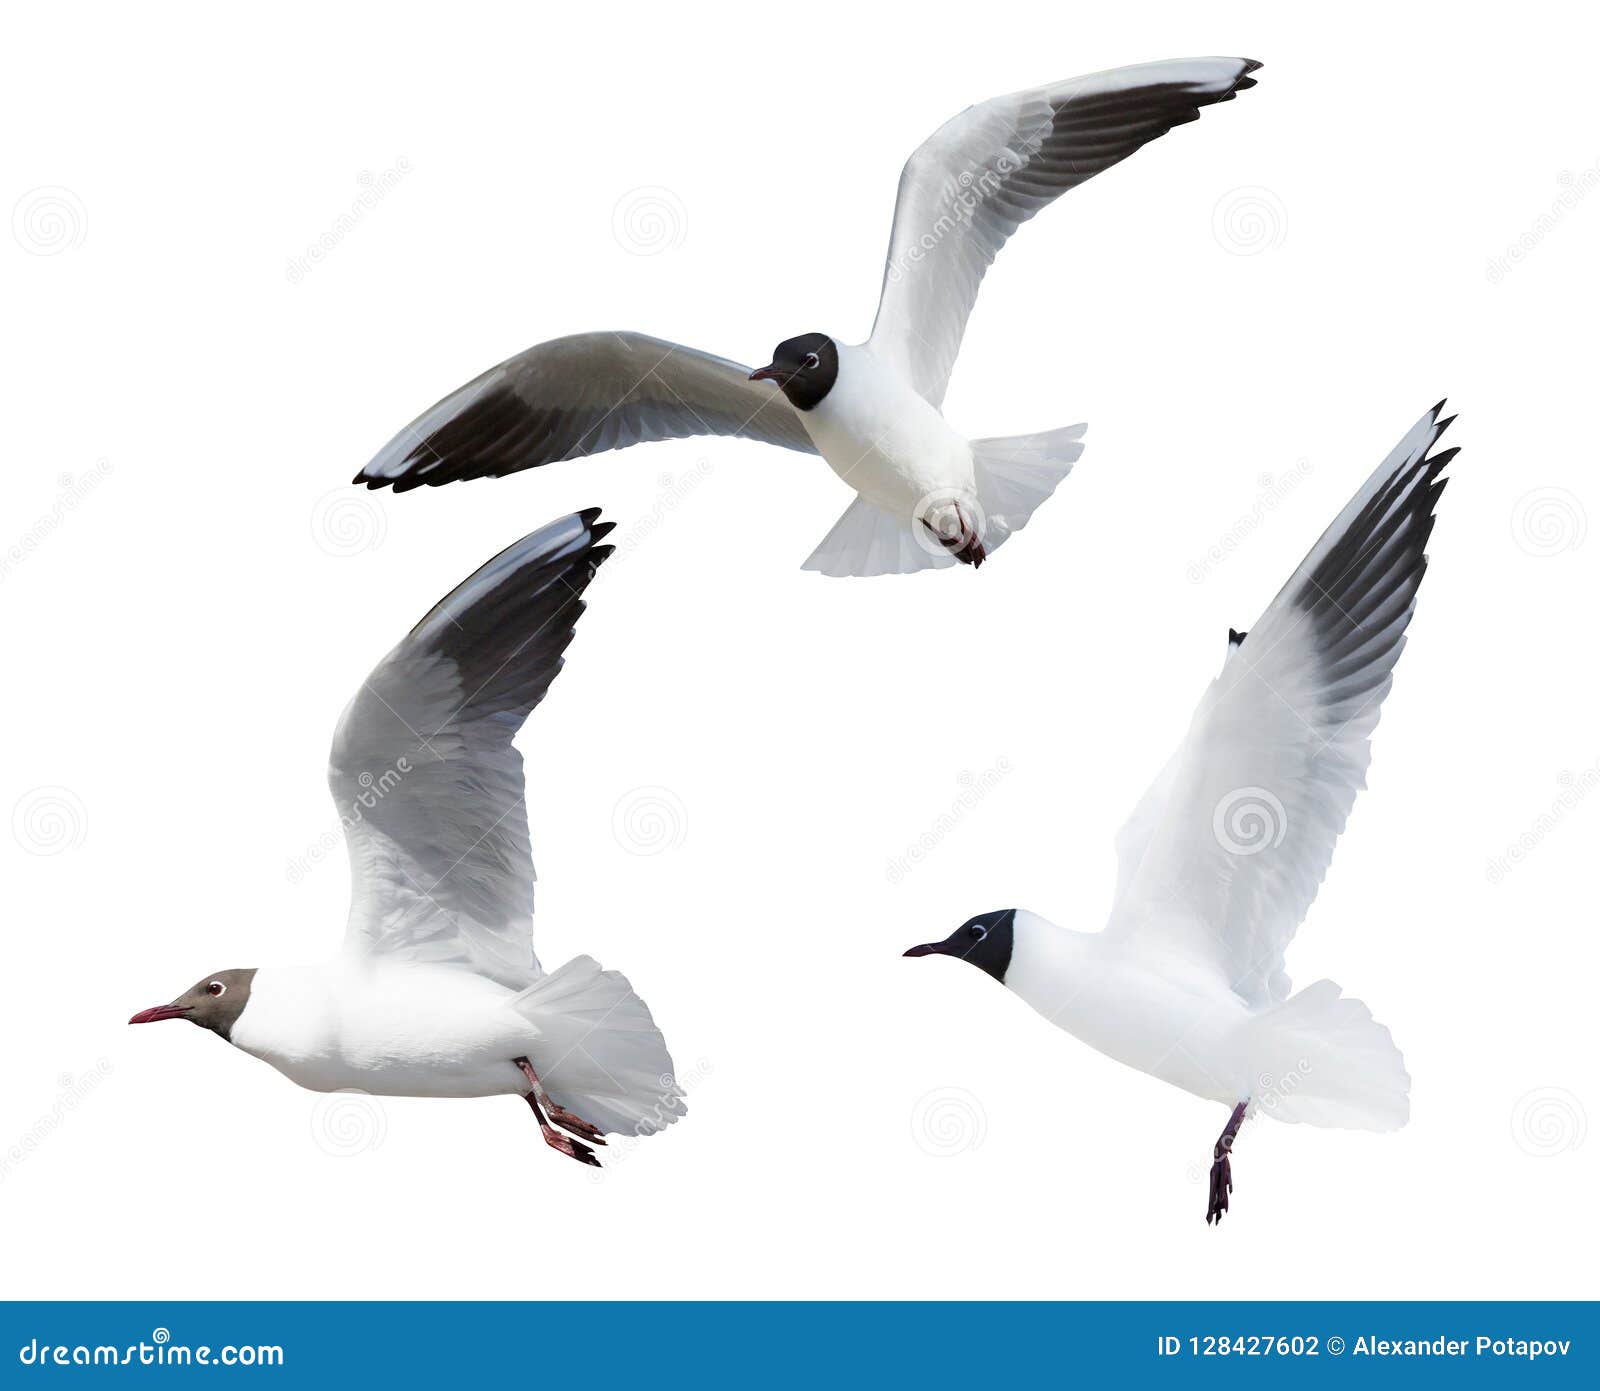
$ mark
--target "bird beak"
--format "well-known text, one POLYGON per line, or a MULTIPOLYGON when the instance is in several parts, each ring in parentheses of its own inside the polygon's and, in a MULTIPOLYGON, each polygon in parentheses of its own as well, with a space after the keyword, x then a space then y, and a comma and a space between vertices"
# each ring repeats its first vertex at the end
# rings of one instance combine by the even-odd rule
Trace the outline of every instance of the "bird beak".
POLYGON ((754 381, 770 380, 780 382, 786 380, 792 373, 777 364, 773 363, 753 371, 749 376, 749 380, 754 381))
POLYGON ((929 955, 938 954, 938 947, 934 944, 920 944, 909 949, 903 953, 903 957, 920 957, 929 955))
POLYGON ((167 1004, 144 1009, 132 1016, 128 1022, 133 1025, 182 1017, 191 1011, 192 1007, 175 1004, 167 1004))

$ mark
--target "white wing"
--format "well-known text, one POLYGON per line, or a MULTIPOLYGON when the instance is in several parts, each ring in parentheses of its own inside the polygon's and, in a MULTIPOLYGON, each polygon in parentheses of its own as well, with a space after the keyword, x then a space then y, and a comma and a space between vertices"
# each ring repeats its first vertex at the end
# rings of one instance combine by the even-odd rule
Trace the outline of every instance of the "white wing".
POLYGON ((1107 929, 1217 967, 1234 990, 1253 1005, 1282 999, 1289 993, 1282 955, 1319 889, 1370 759, 1370 743, 1415 604, 1444 466, 1456 451, 1427 454, 1449 421, 1437 419, 1442 403, 1417 423, 1334 522, 1244 640, 1234 647, 1201 703, 1183 743, 1118 837, 1119 891, 1107 929))
POLYGON ((749 368, 684 346, 636 333, 596 332, 544 342, 500 364, 441 400, 392 439, 353 480, 375 489, 391 485, 398 492, 478 477, 497 477, 555 461, 573 459, 644 442, 698 435, 736 435, 796 450, 815 452, 808 435, 788 400, 763 383, 749 381, 749 368))
POLYGON ((929 403, 940 405, 983 274, 1012 233, 1047 204, 1181 123, 1198 119, 1199 109, 1256 84, 1248 75, 1261 64, 1241 58, 1201 58, 1165 61, 1089 75, 985 101, 945 123, 912 154, 901 174, 879 309, 870 342, 875 354, 894 365, 929 403))
POLYGON ((534 877, 525 804, 522 759, 511 740, 555 678, 583 607, 581 593, 612 548, 595 544, 612 528, 592 509, 561 519, 526 537, 483 566, 441 601, 374 670, 339 720, 330 755, 330 787, 344 827, 352 870, 352 903, 346 934, 347 950, 464 966, 517 989, 540 975, 532 947, 534 877))

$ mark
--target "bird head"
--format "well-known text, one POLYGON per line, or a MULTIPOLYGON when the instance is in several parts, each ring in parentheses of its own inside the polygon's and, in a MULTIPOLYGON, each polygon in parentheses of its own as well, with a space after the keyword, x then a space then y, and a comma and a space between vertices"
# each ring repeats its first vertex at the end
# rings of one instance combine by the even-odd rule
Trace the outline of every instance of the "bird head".
POLYGON ((902 954, 908 957, 943 955, 963 960, 979 968, 1003 984, 1012 960, 1015 941, 1017 909, 1004 909, 978 915, 970 919, 943 941, 914 946, 902 954))
POLYGON ((180 1018, 209 1029, 228 1039, 249 998, 252 980, 256 974, 255 968, 224 970, 203 978, 170 1003, 141 1010, 129 1020, 130 1025, 180 1018))
POLYGON ((750 381, 775 381, 793 406, 801 410, 809 410, 818 404, 833 386, 838 373, 839 359, 837 346, 827 334, 809 333, 781 342, 774 351, 772 362, 750 374, 750 381))

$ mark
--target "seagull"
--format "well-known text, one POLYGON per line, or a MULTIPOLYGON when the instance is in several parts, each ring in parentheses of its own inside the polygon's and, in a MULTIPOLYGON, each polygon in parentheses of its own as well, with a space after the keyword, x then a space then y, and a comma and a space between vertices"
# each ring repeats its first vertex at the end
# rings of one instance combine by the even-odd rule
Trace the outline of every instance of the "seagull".
POLYGON ((1067 930, 1026 909, 1007 909, 974 916, 944 941, 912 947, 905 956, 952 956, 982 969, 1058 1026, 1118 1061, 1231 1109, 1213 1150, 1206 1222, 1221 1222, 1232 1190, 1231 1152, 1245 1116, 1386 1132, 1407 1122, 1410 1078, 1390 1034, 1363 1004, 1324 979, 1292 995, 1283 954, 1316 894, 1370 761, 1370 742, 1415 605, 1444 468, 1456 449, 1429 454, 1447 424, 1441 403, 1417 422, 1341 513, 1251 630, 1230 632, 1225 664, 1206 692, 1183 741, 1118 835, 1118 887, 1108 923, 1099 934, 1067 930))
POLYGON ((984 273, 1012 232, 1050 202, 1212 105, 1255 85, 1256 61, 1231 56, 1162 61, 1075 78, 981 102, 945 123, 912 154, 901 174, 877 317, 869 340, 853 345, 816 331, 780 341, 769 364, 756 370, 682 345, 633 332, 592 332, 547 341, 499 364, 435 404, 387 443, 353 481, 403 491, 512 472, 646 442, 696 435, 733 435, 820 456, 858 495, 803 566, 830 576, 869 576, 981 564, 1052 494, 1082 451, 1083 424, 1033 434, 968 440, 940 412, 948 380, 984 273))
POLYGON ((429 1097, 524 1096, 548 1146, 595 1168, 604 1134, 639 1135, 661 1130, 684 1112, 662 1033, 626 978, 583 955, 546 974, 531 948, 534 887, 522 762, 512 740, 557 674, 583 608, 583 592, 613 547, 597 544, 613 527, 593 508, 558 520, 505 549, 439 602, 372 672, 338 721, 328 776, 347 842, 354 888, 341 952, 321 964, 222 970, 205 977, 170 1003, 139 1011, 130 1024, 186 1018, 312 1090, 429 1097))

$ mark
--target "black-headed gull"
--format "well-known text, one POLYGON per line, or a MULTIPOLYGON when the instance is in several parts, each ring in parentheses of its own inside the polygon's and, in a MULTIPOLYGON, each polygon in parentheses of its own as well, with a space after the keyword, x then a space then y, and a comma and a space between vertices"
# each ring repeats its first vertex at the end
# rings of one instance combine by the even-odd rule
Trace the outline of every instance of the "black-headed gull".
POLYGON ((1444 466, 1457 450, 1428 453, 1449 421, 1437 418, 1443 403, 1423 417, 1361 488, 1248 634, 1230 632, 1226 662, 1200 704, 1186 737, 1117 837, 1119 884, 1108 924, 1101 933, 1070 932, 1027 910, 1009 909, 975 916, 944 941, 912 948, 906 955, 958 956, 1000 981, 1054 1023, 1111 1057, 1232 1110, 1213 1153, 1206 1220, 1219 1222, 1232 1187, 1230 1153, 1246 1112, 1322 1126, 1390 1130, 1407 1120, 1409 1080, 1401 1054, 1365 1006, 1325 979, 1292 995, 1282 956, 1320 885, 1370 760, 1370 741, 1416 601, 1444 466))
POLYGON ((684 1111, 669 1052, 647 1008, 623 976, 582 955, 546 975, 531 949, 534 884, 521 757, 512 740, 559 671, 593 573, 613 548, 596 543, 612 528, 592 509, 560 519, 511 546, 451 592, 377 666, 342 714, 333 740, 329 775, 352 866, 352 903, 341 952, 320 965, 218 971, 172 1001, 133 1015, 132 1023, 181 1018, 211 1030, 311 1090, 433 1097, 525 1096, 550 1147, 590 1165, 603 1134, 653 1134, 684 1111))
POLYGON ((850 346, 819 332, 785 340, 758 371, 675 343, 627 332, 586 333, 542 343, 493 368, 439 402, 401 432, 356 476, 355 482, 402 490, 512 472, 643 442, 704 434, 734 435, 820 455, 859 495, 804 565, 833 576, 902 573, 982 561, 1028 521, 1081 454, 1084 425, 1013 437, 970 440, 949 425, 939 408, 983 274, 1011 233, 1052 201, 1213 104, 1253 85, 1254 60, 1217 57, 1161 61, 1072 79, 975 104, 942 126, 911 155, 901 175, 877 319, 867 342, 850 346))

